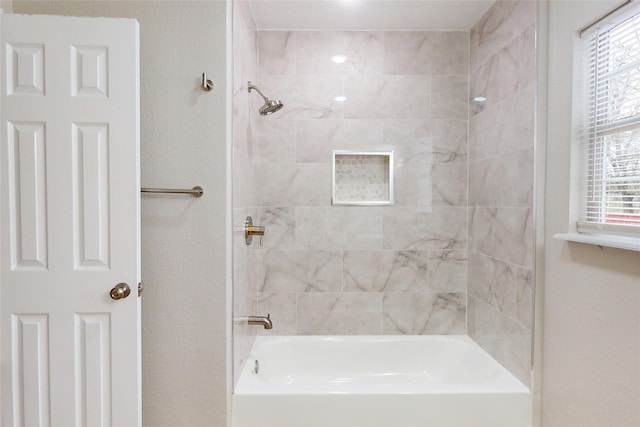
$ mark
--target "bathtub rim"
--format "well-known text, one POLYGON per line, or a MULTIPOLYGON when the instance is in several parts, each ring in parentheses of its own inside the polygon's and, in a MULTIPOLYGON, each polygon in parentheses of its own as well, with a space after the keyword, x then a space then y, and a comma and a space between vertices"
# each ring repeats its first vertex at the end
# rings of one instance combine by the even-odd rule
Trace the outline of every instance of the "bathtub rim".
POLYGON ((302 336, 288 335, 279 335, 275 336, 258 336, 244 365, 232 394, 239 396, 304 395, 312 396, 337 395, 405 395, 428 394, 454 394, 461 395, 494 394, 498 395, 513 394, 530 395, 531 390, 520 381, 478 344, 467 335, 306 335, 302 336), (388 342, 417 341, 446 341, 461 342, 470 345, 484 357, 489 359, 500 372, 498 381, 479 383, 458 383, 418 384, 404 383, 382 384, 292 384, 272 383, 261 381, 252 373, 253 365, 257 353, 263 345, 281 342, 302 342, 317 341, 338 342, 342 341, 361 342, 377 341, 388 342))

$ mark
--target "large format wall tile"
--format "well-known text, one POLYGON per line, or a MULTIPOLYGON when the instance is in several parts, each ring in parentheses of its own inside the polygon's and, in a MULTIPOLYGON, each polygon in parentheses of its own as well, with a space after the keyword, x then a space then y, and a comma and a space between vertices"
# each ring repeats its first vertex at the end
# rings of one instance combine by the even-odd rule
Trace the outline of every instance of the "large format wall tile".
POLYGON ((471 47, 470 97, 485 96, 486 102, 470 101, 469 144, 469 200, 468 325, 469 335, 524 383, 529 384, 533 298, 532 272, 533 242, 532 209, 533 201, 535 83, 535 33, 536 1, 500 1, 496 2, 471 31, 471 47))
POLYGON ((531 354, 531 330, 505 316, 489 305, 469 295, 468 302, 469 318, 468 335, 486 350, 525 385, 530 386, 531 354))
POLYGON ((532 208, 498 208, 476 207, 470 209, 469 249, 528 268, 532 266, 532 208))
POLYGON ((531 286, 532 274, 531 270, 523 267, 490 257, 483 254, 472 251, 469 254, 469 273, 473 280, 469 284, 468 292, 472 295, 495 308, 505 315, 513 319, 517 319, 518 303, 518 294, 526 292, 531 286))
MULTIPOLYGON (((261 31, 258 39, 259 59, 258 65, 260 76, 271 75, 280 75, 295 74, 296 33, 289 31, 261 31)), ((253 79, 257 79, 257 74, 253 79)))
POLYGON ((273 327, 269 330, 259 329, 258 333, 262 335, 297 335, 296 293, 257 293, 257 307, 256 314, 263 316, 270 315, 273 327))
POLYGON ((302 207, 296 208, 296 249, 317 250, 327 249, 331 250, 366 249, 382 249, 382 208, 376 207, 341 207, 317 208, 306 208, 302 207))
MULTIPOLYGON (((272 119, 312 119, 343 118, 344 104, 335 100, 335 97, 344 93, 344 85, 343 78, 339 76, 321 75, 307 75, 303 76, 289 75, 279 76, 274 75, 270 76, 262 76, 259 82, 253 82, 266 95, 272 99, 277 99, 283 102, 284 108, 272 115, 272 119)), ((262 100, 257 93, 253 98, 254 106, 256 110, 262 105, 262 100)))
POLYGON ((253 144, 249 147, 251 156, 252 155, 262 163, 296 163, 296 133, 295 129, 296 123, 294 120, 286 119, 277 120, 271 116, 259 117, 257 128, 252 138, 253 144))
POLYGON ((347 251, 344 255, 344 292, 426 292, 428 288, 428 273, 429 253, 425 251, 381 251, 347 251))
POLYGON ((350 119, 419 119, 430 118, 431 112, 430 76, 348 76, 345 80, 345 86, 344 93, 347 98, 344 107, 344 117, 350 119))
POLYGON ((382 333, 382 294, 378 293, 303 293, 298 295, 297 313, 298 325, 298 334, 305 335, 378 335, 382 333))
POLYGON ((467 251, 457 250, 438 250, 434 251, 429 251, 428 287, 431 292, 452 292, 463 293, 467 292, 467 270, 468 268, 467 251))
POLYGON ((291 163, 287 164, 267 163, 256 164, 256 204, 260 206, 326 206, 330 204, 331 192, 331 169, 325 164, 314 164, 310 163, 302 164, 291 163))
POLYGON ((395 190, 394 195, 396 206, 421 206, 428 207, 432 206, 433 186, 433 180, 429 166, 421 162, 413 162, 411 163, 400 163, 395 165, 395 190))
POLYGON ((371 150, 392 149, 392 145, 383 146, 382 135, 383 123, 378 120, 336 120, 329 119, 325 120, 297 120, 295 153, 298 163, 331 163, 331 150, 357 150, 364 151, 371 150))
MULTIPOLYGON (((265 232, 260 246, 260 237, 254 237, 253 247, 261 250, 276 249, 295 249, 295 230, 296 226, 295 209, 288 207, 266 207, 257 209, 256 217, 253 218, 253 224, 257 226, 265 226, 265 232)), ((243 225, 243 223, 235 225, 243 225)))
POLYGON ((536 51, 535 47, 536 41, 536 27, 534 22, 526 28, 526 29, 519 37, 520 46, 519 47, 519 88, 524 89, 535 83, 536 51))
POLYGON ((475 114, 498 103, 503 100, 515 94, 521 88, 519 66, 519 40, 515 39, 509 44, 505 46, 495 54, 487 61, 479 66, 471 75, 470 80, 470 97, 485 96, 487 101, 482 103, 473 102, 471 105, 471 112, 475 114))
POLYGON ((384 54, 384 70, 385 74, 405 75, 409 74, 430 75, 468 75, 469 32, 424 32, 408 31, 406 32, 391 32, 385 33, 384 54))
POLYGON ((467 120, 439 119, 431 121, 432 137, 432 161, 435 163, 448 163, 452 162, 459 163, 466 163, 468 158, 468 129, 467 120))
POLYGON ((384 294, 383 303, 384 322, 383 327, 383 333, 392 335, 405 334, 417 335, 428 334, 464 334, 466 330, 466 299, 465 294, 453 294, 390 293, 384 294))
POLYGON ((247 70, 237 84, 237 150, 233 157, 251 166, 238 176, 238 187, 248 194, 239 196, 249 209, 238 213, 233 225, 248 213, 254 215, 254 224, 265 226, 264 244, 243 248, 238 255, 253 261, 251 285, 259 288, 258 308, 285 322, 263 334, 383 333, 383 318, 400 323, 388 329, 388 333, 407 333, 416 329, 425 333, 465 333, 467 254, 469 32, 393 32, 271 31, 259 33, 257 40, 247 40, 247 45, 257 44, 259 75, 247 70), (331 150, 394 151, 395 207, 331 206, 331 150), (429 319, 412 329, 404 325, 395 293, 417 294, 429 319), (286 107, 272 116, 253 118, 262 101, 258 94, 247 97, 245 80, 251 80, 268 96, 282 100, 286 107), (330 57, 344 54, 345 62, 335 64, 330 57), (382 297, 388 295, 388 313, 383 313, 382 297), (255 124, 246 128, 250 116, 255 124), (342 101, 335 99, 339 94, 347 98, 342 101))
POLYGON ((250 260, 246 260, 238 263, 234 268, 234 280, 237 285, 236 294, 234 300, 234 313, 239 315, 252 313, 256 307, 256 301, 255 296, 258 290, 253 281, 252 283, 251 270, 252 266, 250 260))
POLYGON ((421 162, 421 164, 442 163, 467 163, 467 119, 434 119, 430 120, 420 119, 402 119, 398 120, 386 119, 384 123, 384 130, 383 139, 385 148, 390 147, 394 149, 396 163, 410 163, 421 162))
POLYGON ((383 124, 383 129, 382 136, 385 147, 394 150, 395 164, 412 163, 427 164, 433 162, 433 125, 431 120, 421 119, 387 119, 382 122, 376 121, 383 124))
POLYGON ((533 206, 533 179, 534 151, 532 147, 515 152, 470 163, 469 184, 470 204, 475 206, 528 207, 533 206))
POLYGON ((469 150, 470 160, 478 160, 497 155, 509 153, 533 146, 534 136, 534 98, 533 87, 528 87, 491 108, 471 118, 469 124, 469 150), (506 116, 510 120, 503 120, 506 116))
POLYGON ((431 201, 433 206, 467 206, 467 185, 468 173, 466 164, 452 163, 436 163, 431 166, 432 199, 431 201))
POLYGON ((533 329, 533 319, 535 306, 534 305, 534 276, 532 270, 523 269, 524 276, 524 280, 522 280, 523 275, 518 277, 521 279, 516 281, 516 315, 515 320, 524 326, 529 329, 533 329))
POLYGON ((469 81, 468 76, 432 76, 431 81, 431 117, 435 119, 468 119, 468 105, 469 81))
POLYGON ((396 165, 395 198, 395 206, 467 206, 467 166, 463 164, 452 163, 432 164, 426 164, 422 162, 413 162, 409 163, 400 163, 396 165))
POLYGON ((503 47, 505 43, 512 40, 526 28, 535 22, 536 12, 536 1, 525 1, 499 0, 480 20, 474 27, 471 32, 471 67, 476 67, 480 64, 485 61, 503 47))
POLYGON ((467 249, 467 207, 436 207, 420 210, 409 207, 392 207, 384 210, 384 249, 467 249))
POLYGON ((297 32, 296 71, 298 75, 310 74, 375 75, 381 75, 383 64, 383 33, 379 32, 347 31, 343 32, 312 31, 306 32, 297 32), (338 63, 331 60, 333 56, 344 55, 344 62, 338 63))
POLYGON ((343 257, 342 252, 321 251, 304 251, 292 250, 288 251, 270 250, 268 251, 259 251, 257 259, 257 274, 256 281, 259 287, 259 291, 263 293, 286 292, 338 292, 342 290, 343 257))

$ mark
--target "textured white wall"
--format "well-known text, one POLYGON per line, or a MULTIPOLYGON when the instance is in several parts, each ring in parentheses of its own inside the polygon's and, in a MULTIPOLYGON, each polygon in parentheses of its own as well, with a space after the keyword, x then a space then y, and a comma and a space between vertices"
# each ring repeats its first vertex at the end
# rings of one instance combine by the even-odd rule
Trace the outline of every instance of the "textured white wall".
POLYGON ((640 253, 555 240, 550 236, 569 230, 569 167, 570 163, 572 46, 576 32, 615 7, 620 1, 551 1, 549 12, 549 96, 546 189, 545 276, 543 366, 543 426, 548 427, 628 427, 640 425, 640 253))
POLYGON ((142 197, 142 276, 146 286, 142 301, 143 343, 143 423, 147 426, 225 426, 226 420, 226 270, 226 147, 225 142, 226 86, 226 1, 197 2, 181 1, 87 1, 55 2, 14 1, 13 9, 17 13, 39 13, 87 16, 135 17, 141 24, 141 179, 143 187, 190 187, 201 184, 205 189, 205 196, 199 199, 175 197, 142 197), (198 89, 201 72, 206 72, 216 82, 216 90, 207 93, 198 89))

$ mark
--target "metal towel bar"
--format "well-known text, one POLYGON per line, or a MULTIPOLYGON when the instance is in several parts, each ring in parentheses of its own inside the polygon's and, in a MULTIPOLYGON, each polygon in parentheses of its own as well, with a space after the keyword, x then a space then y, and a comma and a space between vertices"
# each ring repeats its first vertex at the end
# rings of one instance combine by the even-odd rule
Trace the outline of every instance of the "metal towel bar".
POLYGON ((193 196, 197 198, 202 196, 204 192, 203 188, 199 186, 196 186, 192 189, 176 189, 154 188, 141 188, 141 193, 146 193, 167 194, 188 194, 193 196))

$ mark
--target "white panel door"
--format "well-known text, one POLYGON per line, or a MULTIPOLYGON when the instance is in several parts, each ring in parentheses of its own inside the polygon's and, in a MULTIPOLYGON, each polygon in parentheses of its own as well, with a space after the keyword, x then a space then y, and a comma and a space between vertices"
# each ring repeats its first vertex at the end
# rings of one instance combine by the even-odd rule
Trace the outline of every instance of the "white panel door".
POLYGON ((3 14, 1 22, 0 187, 0 321, 2 426, 140 426, 140 306, 137 288, 140 279, 139 166, 139 32, 136 20, 3 14), (122 282, 132 289, 128 297, 114 300, 110 290, 122 282))

